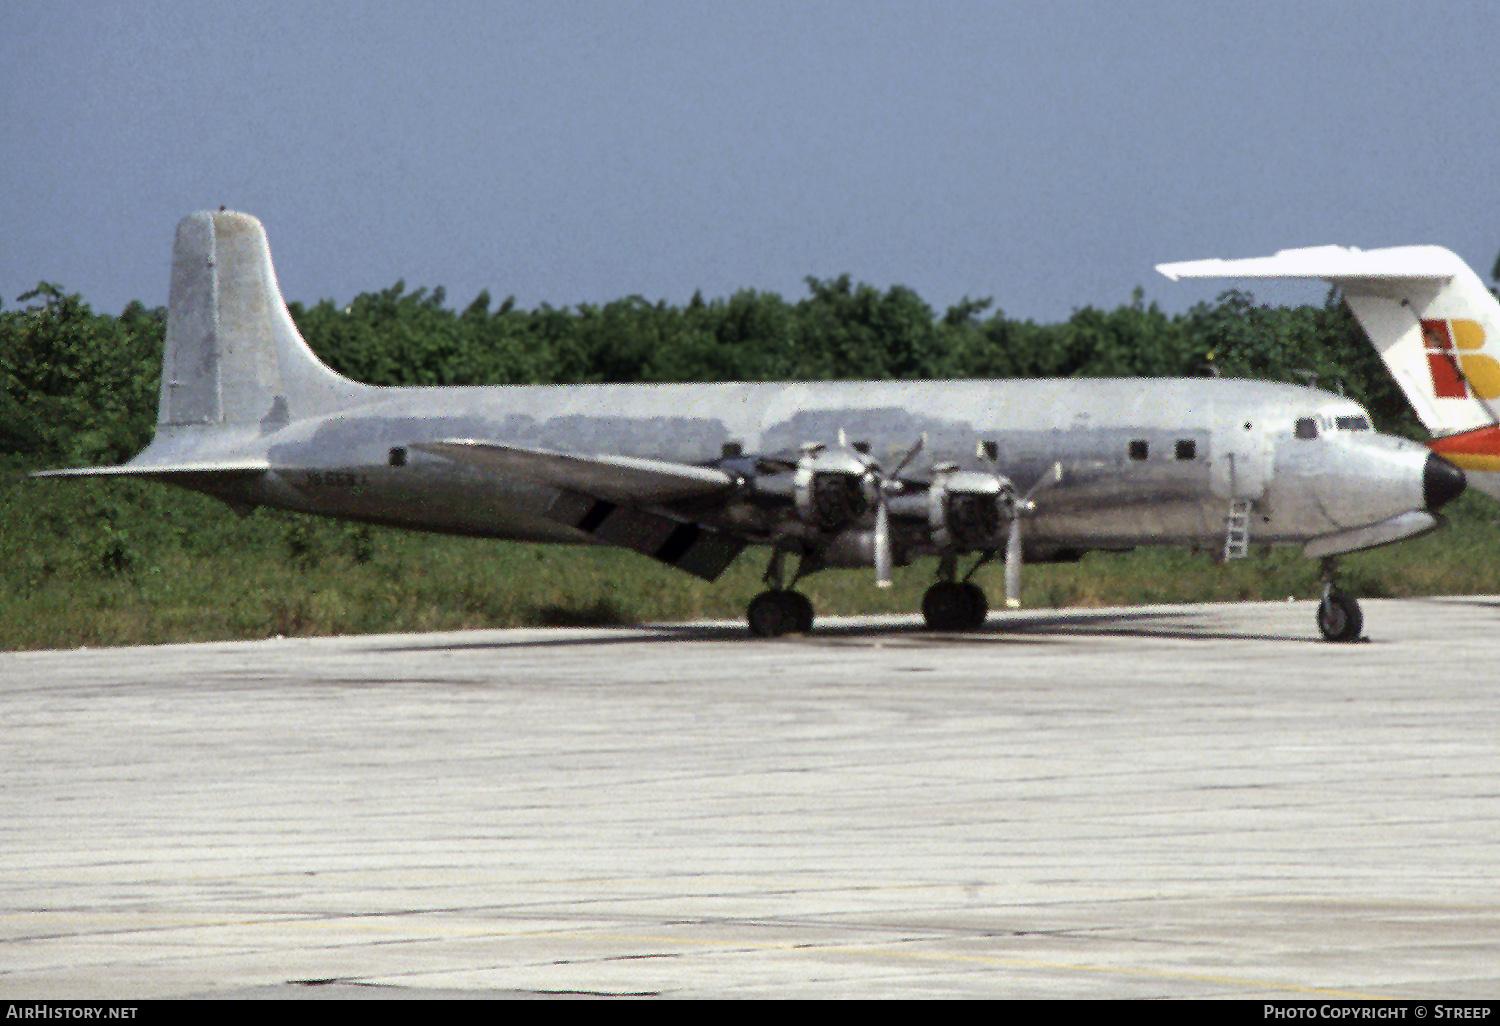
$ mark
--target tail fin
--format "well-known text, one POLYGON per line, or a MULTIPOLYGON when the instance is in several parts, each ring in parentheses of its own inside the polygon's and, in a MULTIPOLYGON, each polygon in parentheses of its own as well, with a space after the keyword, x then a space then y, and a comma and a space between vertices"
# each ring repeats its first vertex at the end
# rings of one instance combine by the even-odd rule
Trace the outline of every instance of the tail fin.
POLYGON ((279 291, 263 225, 248 213, 198 212, 183 219, 177 227, 157 427, 177 432, 252 425, 274 429, 292 420, 336 411, 360 400, 370 387, 341 377, 318 360, 297 331, 279 291))
POLYGON ((254 475, 270 468, 257 439, 297 419, 331 413, 367 400, 374 387, 346 379, 320 362, 301 337, 279 293, 264 229, 257 219, 244 213, 198 212, 183 219, 177 228, 155 438, 147 448, 123 466, 78 468, 35 472, 32 477, 132 476, 173 480, 185 475, 254 475))
POLYGON ((1500 303, 1459 256, 1435 245, 1363 251, 1330 246, 1279 252, 1271 257, 1234 260, 1206 260, 1157 266, 1166 277, 1321 278, 1337 286, 1425 427, 1438 437, 1494 427, 1500 419, 1500 303))

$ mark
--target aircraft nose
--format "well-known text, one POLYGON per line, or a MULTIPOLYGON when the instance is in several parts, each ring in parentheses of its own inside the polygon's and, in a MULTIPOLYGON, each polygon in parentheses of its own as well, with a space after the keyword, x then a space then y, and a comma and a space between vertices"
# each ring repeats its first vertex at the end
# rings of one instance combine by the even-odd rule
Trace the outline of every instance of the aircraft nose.
POLYGON ((1434 453, 1427 456, 1423 476, 1423 492, 1425 504, 1428 510, 1435 511, 1459 495, 1466 488, 1466 478, 1463 470, 1434 453))

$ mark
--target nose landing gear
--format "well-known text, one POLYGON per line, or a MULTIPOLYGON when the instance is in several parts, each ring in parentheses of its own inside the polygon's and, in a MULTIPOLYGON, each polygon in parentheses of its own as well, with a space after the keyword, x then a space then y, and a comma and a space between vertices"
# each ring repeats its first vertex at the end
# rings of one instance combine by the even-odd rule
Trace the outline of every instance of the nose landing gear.
POLYGON ((1338 588, 1335 578, 1336 572, 1336 562, 1330 557, 1322 559, 1323 592, 1316 616, 1318 627, 1327 641, 1341 643, 1358 641, 1362 637, 1363 623, 1362 612, 1356 599, 1338 588))

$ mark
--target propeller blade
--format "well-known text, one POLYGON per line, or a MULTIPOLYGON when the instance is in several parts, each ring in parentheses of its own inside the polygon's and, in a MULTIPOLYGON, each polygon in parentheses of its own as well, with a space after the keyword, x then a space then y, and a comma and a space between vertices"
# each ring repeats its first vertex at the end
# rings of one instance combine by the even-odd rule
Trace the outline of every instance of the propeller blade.
POLYGON ((893 585, 892 570, 892 557, 887 502, 884 490, 878 495, 874 535, 876 580, 877 586, 881 588, 889 588, 893 585))
POLYGON ((1021 535, 1021 519, 1018 513, 1011 520, 1005 552, 1005 574, 1006 604, 1008 608, 1020 608, 1022 550, 1021 535))
POLYGON ((1030 500, 1037 492, 1060 483, 1063 479, 1064 473, 1062 463, 1058 460, 1049 469, 1032 487, 1026 494, 1025 499, 1030 500))
POLYGON ((900 474, 924 447, 926 437, 924 433, 908 451, 888 477, 890 481, 894 482, 900 474))

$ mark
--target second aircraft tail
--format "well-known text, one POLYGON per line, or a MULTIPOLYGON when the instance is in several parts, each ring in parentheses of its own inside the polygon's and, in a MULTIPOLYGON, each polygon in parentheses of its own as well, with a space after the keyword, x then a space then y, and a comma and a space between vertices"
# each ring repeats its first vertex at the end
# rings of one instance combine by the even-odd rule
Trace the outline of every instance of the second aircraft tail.
POLYGON ((1157 270, 1173 280, 1188 277, 1324 279, 1337 287, 1425 427, 1433 434, 1432 448, 1469 471, 1500 471, 1500 303, 1464 260, 1442 247, 1420 246, 1367 250, 1331 246, 1280 251, 1272 257, 1224 260, 1215 259, 1158 265, 1157 270))

